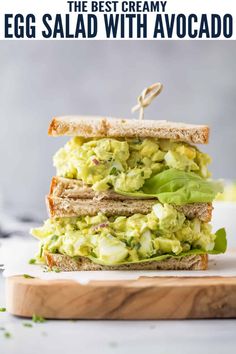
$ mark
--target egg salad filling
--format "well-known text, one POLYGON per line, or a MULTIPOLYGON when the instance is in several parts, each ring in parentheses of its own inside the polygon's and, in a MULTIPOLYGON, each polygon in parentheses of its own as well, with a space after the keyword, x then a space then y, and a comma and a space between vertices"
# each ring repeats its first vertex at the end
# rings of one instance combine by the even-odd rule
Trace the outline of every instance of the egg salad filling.
POLYGON ((75 137, 56 153, 54 157, 54 164, 57 170, 57 174, 62 177, 76 179, 80 179, 89 185, 91 185, 94 190, 99 192, 111 189, 122 192, 135 192, 140 190, 148 179, 168 169, 191 172, 203 179, 209 178, 209 172, 206 166, 211 162, 210 158, 207 154, 200 152, 197 148, 182 142, 173 142, 169 140, 161 139, 115 139, 111 138, 91 139, 87 139, 75 137))
POLYGON ((100 213, 95 217, 83 216, 70 218, 62 218, 48 219, 42 227, 31 230, 32 235, 41 240, 40 251, 38 257, 40 261, 44 262, 44 254, 46 251, 52 253, 58 253, 74 257, 82 256, 87 257, 94 262, 99 264, 110 265, 133 263, 155 260, 161 260, 170 257, 177 257, 189 254, 198 253, 220 253, 225 251, 226 245, 225 233, 223 229, 218 231, 216 234, 212 233, 210 224, 204 223, 196 219, 188 220, 183 213, 177 211, 172 205, 158 203, 154 205, 152 212, 146 215, 140 214, 135 214, 129 217, 122 216, 108 217, 100 213))

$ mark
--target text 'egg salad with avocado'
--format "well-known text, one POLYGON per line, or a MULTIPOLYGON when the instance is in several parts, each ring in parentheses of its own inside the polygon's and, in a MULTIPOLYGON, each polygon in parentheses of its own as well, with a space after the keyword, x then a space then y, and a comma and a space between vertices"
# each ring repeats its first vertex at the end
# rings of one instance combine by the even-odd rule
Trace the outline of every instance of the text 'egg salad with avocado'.
POLYGON ((198 219, 188 220, 183 213, 176 210, 173 206, 165 204, 158 203, 153 206, 152 212, 146 215, 140 214, 135 214, 129 217, 122 216, 112 217, 108 217, 100 213, 96 216, 92 217, 88 216, 83 216, 68 218, 60 218, 48 219, 43 226, 32 230, 32 234, 37 238, 41 240, 40 252, 38 256, 40 261, 44 261, 44 252, 58 253, 74 257, 81 256, 86 257, 98 264, 112 265, 163 259, 170 257, 177 257, 190 254, 217 253, 224 252, 226 245, 225 232, 222 228, 216 234, 212 233, 210 224, 199 221, 198 219))

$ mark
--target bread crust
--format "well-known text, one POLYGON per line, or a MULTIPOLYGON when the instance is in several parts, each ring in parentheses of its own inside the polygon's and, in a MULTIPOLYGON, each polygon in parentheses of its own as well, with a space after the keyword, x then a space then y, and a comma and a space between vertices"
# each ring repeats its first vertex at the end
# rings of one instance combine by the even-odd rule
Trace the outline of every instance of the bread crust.
MULTIPOLYGON (((95 215, 101 210, 108 215, 110 209, 110 215, 130 215, 135 213, 133 212, 144 213, 150 213, 153 205, 157 202, 157 199, 142 199, 135 197, 129 197, 118 194, 111 190, 98 194, 92 190, 93 189, 79 180, 57 177, 53 177, 50 188, 50 194, 47 199, 48 208, 50 217, 59 216, 67 216, 63 213, 69 213, 68 216, 87 215, 95 215)), ((198 218, 204 222, 208 222, 211 220, 213 207, 211 203, 194 203, 179 206, 175 206, 176 210, 183 212, 188 219, 198 218)))
POLYGON ((60 117, 54 117, 51 122, 48 129, 48 134, 51 136, 60 136, 64 135, 71 136, 79 136, 87 138, 118 137, 124 137, 131 138, 135 137, 146 138, 148 137, 153 138, 168 139, 198 144, 207 144, 209 140, 209 127, 205 125, 195 125, 182 123, 163 121, 165 120, 146 120, 126 119, 105 117, 93 116, 64 116, 60 117))
POLYGON ((73 258, 66 255, 58 254, 53 254, 45 251, 44 256, 45 254, 46 263, 49 268, 57 267, 60 271, 88 271, 111 270, 206 270, 208 267, 208 254, 192 255, 179 258, 169 258, 165 260, 159 261, 152 261, 140 263, 135 263, 122 265, 108 266, 101 265, 94 263, 85 257, 79 257, 73 258))

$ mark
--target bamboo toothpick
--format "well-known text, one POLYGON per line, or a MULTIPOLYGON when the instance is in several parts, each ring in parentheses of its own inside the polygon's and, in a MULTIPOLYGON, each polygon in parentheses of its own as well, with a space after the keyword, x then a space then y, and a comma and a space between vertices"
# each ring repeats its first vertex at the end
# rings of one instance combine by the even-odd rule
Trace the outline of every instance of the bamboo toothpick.
POLYGON ((138 104, 132 108, 132 113, 133 113, 139 110, 139 120, 142 120, 144 117, 144 108, 148 107, 151 103, 155 97, 156 97, 162 92, 163 86, 162 84, 158 82, 153 84, 147 88, 144 89, 141 94, 137 99, 138 104))

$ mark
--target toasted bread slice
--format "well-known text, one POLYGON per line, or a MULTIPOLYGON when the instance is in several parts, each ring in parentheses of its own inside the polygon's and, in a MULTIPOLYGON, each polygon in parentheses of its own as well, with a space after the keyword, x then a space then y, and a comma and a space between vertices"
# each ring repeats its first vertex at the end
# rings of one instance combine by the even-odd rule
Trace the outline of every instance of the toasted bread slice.
POLYGON ((195 125, 182 123, 170 122, 162 120, 147 120, 125 119, 91 116, 64 116, 60 117, 54 117, 51 122, 47 133, 52 136, 59 136, 63 135, 72 136, 78 136, 87 138, 118 137, 122 137, 133 138, 131 137, 169 139, 179 141, 183 141, 189 143, 204 144, 208 143, 209 137, 209 127, 205 125, 195 125))
POLYGON ((151 210, 156 201, 151 200, 107 200, 79 199, 73 200, 75 199, 61 198, 52 196, 48 196, 46 200, 50 217, 64 217, 85 216, 87 215, 92 216, 96 215, 100 212, 108 216, 128 216, 137 213, 148 214, 151 210))
MULTIPOLYGON (((83 199, 93 199, 100 200, 104 199, 111 200, 128 200, 126 199, 138 200, 140 197, 125 196, 117 193, 112 190, 108 190, 103 192, 95 192, 92 187, 86 184, 81 180, 65 178, 64 177, 54 176, 51 182, 49 195, 62 198, 83 199)), ((146 198, 141 198, 142 199, 155 199, 148 197, 146 198)))
POLYGON ((179 258, 169 258, 165 260, 161 261, 151 261, 140 263, 136 263, 120 265, 110 266, 105 266, 94 263, 87 258, 83 257, 79 257, 73 258, 66 255, 58 254, 54 254, 46 252, 45 255, 47 265, 51 268, 56 267, 62 271, 87 271, 110 270, 206 270, 208 267, 208 254, 196 255, 192 255, 186 256, 179 258))
MULTIPOLYGON (((108 216, 129 216, 136 213, 147 214, 151 212, 153 205, 157 203, 157 200, 153 199, 132 199, 128 200, 100 199, 91 199, 79 198, 75 199, 69 198, 61 198, 50 194, 46 199, 49 215, 51 217, 64 217, 85 216, 87 215, 92 216, 96 215, 100 212, 108 216)), ((178 206, 174 204, 174 206, 178 211, 183 212, 185 216, 189 219, 197 218, 204 222, 209 222, 211 219, 213 209, 212 204, 202 203, 195 203, 178 206)))

